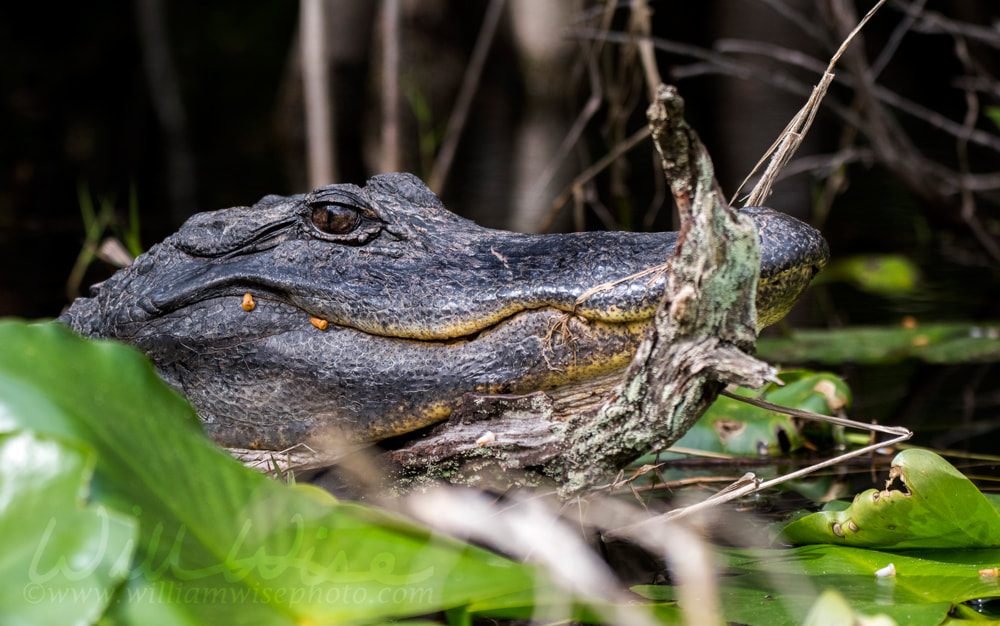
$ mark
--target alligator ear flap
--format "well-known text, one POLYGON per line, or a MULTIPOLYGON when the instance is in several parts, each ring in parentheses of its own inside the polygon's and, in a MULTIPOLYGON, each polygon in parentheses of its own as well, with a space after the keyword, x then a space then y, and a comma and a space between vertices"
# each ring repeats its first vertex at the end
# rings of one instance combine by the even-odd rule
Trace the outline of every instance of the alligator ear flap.
POLYGON ((444 206, 440 199, 415 175, 408 173, 389 173, 375 176, 367 181, 366 188, 371 191, 404 200, 418 207, 431 208, 444 210, 444 206))
POLYGON ((289 210, 286 203, 276 203, 270 204, 258 204, 252 207, 237 207, 215 211, 199 213, 188 219, 177 233, 171 236, 167 241, 186 254, 199 257, 218 257, 247 247, 261 238, 262 233, 272 232, 286 225, 289 221, 289 210))

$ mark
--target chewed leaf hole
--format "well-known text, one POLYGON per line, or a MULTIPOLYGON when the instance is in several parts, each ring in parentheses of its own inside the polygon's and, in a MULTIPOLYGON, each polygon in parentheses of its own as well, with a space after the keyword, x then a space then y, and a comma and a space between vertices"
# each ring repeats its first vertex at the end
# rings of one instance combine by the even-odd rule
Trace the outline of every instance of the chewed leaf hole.
POLYGON ((906 484, 905 477, 902 467, 897 465, 893 465, 890 470, 889 477, 886 483, 885 488, 881 495, 884 496, 888 496, 894 490, 908 497, 912 495, 906 484), (898 485, 894 488, 893 482, 898 478, 898 485))
MULTIPOLYGON (((829 543, 882 550, 913 549, 997 548, 1000 535, 1000 506, 980 491, 973 482, 940 456, 924 449, 907 449, 896 455, 883 490, 869 489, 857 495, 848 506, 838 505, 790 521, 783 529, 782 538, 793 545, 829 543)), ((997 564, 990 558, 979 567, 992 567, 997 564)))

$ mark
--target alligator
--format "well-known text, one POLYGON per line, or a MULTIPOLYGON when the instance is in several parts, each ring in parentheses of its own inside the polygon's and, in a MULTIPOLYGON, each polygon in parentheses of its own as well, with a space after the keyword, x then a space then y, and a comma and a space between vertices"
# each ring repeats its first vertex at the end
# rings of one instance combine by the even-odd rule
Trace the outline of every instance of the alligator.
MULTIPOLYGON (((60 319, 81 335, 125 341, 149 355, 163 379, 187 397, 202 419, 210 436, 225 447, 279 450, 332 434, 356 442, 379 441, 445 420, 467 394, 521 394, 582 384, 624 370, 648 328, 667 283, 662 267, 677 243, 678 233, 597 232, 533 235, 483 228, 446 210, 438 198, 415 175, 384 173, 361 187, 347 184, 327 186, 302 195, 264 197, 255 204, 196 214, 176 232, 73 303, 60 319)), ((761 241, 762 261, 756 301, 759 328, 784 317, 829 255, 820 232, 793 218, 763 207, 740 210, 754 220, 761 241)))

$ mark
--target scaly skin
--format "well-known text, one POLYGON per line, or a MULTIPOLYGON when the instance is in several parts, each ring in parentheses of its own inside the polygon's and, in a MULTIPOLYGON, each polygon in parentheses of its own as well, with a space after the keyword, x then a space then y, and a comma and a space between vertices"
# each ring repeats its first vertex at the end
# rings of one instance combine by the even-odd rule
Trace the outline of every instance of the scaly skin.
MULTIPOLYGON (((367 442, 405 433, 447 418, 465 393, 524 393, 584 381, 625 367, 649 325, 665 286, 664 276, 623 279, 664 262, 673 251, 677 233, 583 233, 560 235, 526 235, 482 228, 445 210, 438 199, 414 176, 390 173, 370 180, 365 188, 339 184, 292 197, 267 196, 255 205, 194 215, 180 230, 95 289, 92 297, 77 299, 61 319, 81 334, 130 342, 152 358, 163 378, 189 398, 214 439, 229 447, 279 449, 332 434, 367 442), (622 281, 579 301, 592 287, 622 281), (249 312, 241 305, 248 292, 256 305, 249 312), (325 331, 313 326, 310 317, 328 321, 325 331)), ((789 217, 764 209, 743 209, 754 219, 761 237, 763 257, 757 303, 759 326, 775 322, 788 311, 827 258, 826 244, 817 231, 789 217)))

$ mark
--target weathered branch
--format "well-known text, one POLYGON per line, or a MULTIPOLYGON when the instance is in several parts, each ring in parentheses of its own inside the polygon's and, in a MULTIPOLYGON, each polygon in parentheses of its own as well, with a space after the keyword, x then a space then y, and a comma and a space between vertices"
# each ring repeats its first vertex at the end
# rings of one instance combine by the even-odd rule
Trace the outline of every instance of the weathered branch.
POLYGON ((564 456, 568 476, 561 489, 566 494, 578 492, 622 464, 647 451, 667 447, 686 432, 714 400, 724 381, 758 387, 775 374, 771 367, 746 355, 756 339, 754 297, 761 258, 753 225, 728 209, 715 178, 710 158, 694 131, 683 120, 683 101, 674 88, 661 86, 648 113, 654 141, 663 161, 665 172, 681 216, 682 228, 675 256, 671 259, 666 298, 657 311, 652 335, 641 345, 627 373, 627 381, 618 396, 600 409, 596 420, 579 420, 570 436, 570 448, 564 456))

